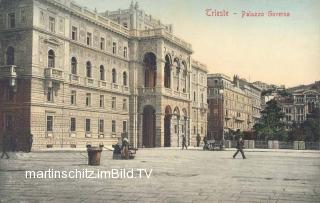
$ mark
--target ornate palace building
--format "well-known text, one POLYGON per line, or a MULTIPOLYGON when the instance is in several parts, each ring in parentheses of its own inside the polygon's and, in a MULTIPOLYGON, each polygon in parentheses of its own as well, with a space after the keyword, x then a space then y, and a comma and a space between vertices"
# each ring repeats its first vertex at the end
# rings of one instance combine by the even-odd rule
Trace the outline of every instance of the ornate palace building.
POLYGON ((18 149, 25 150, 29 134, 33 134, 33 149, 84 147, 88 144, 96 145, 101 144, 109 146, 114 143, 123 135, 128 135, 129 140, 137 147, 160 147, 181 146, 182 137, 186 136, 189 145, 195 145, 195 135, 199 134, 203 137, 207 131, 207 66, 193 60, 191 56, 193 52, 190 44, 175 36, 172 31, 172 25, 165 25, 139 9, 138 5, 131 4, 129 9, 99 14, 80 6, 69 0, 0 0, 0 141, 4 133, 14 136, 18 143, 18 149))

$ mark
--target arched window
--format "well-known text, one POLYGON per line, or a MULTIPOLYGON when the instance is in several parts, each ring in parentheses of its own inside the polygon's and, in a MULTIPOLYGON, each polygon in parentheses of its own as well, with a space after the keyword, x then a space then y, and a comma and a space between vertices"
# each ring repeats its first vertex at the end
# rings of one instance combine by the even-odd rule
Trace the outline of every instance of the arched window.
POLYGON ((123 85, 126 86, 127 86, 127 73, 125 72, 123 72, 123 85))
POLYGON ((167 88, 171 88, 171 59, 170 55, 166 55, 165 60, 164 76, 164 86, 167 88))
POLYGON ((77 73, 77 61, 75 57, 72 57, 71 60, 71 74, 72 74, 76 75, 77 73))
POLYGON ((112 69, 112 82, 115 83, 116 83, 116 76, 117 78, 116 74, 116 70, 114 69, 112 69))
POLYGON ((53 50, 51 48, 48 52, 48 67, 50 68, 54 68, 55 66, 55 54, 53 50))
POLYGON ((14 65, 14 48, 10 46, 7 48, 6 55, 6 61, 7 65, 14 65))
POLYGON ((86 77, 91 78, 92 76, 92 68, 91 63, 89 60, 86 64, 86 77))
POLYGON ((100 68, 100 80, 104 81, 105 79, 105 70, 103 65, 101 65, 100 68))

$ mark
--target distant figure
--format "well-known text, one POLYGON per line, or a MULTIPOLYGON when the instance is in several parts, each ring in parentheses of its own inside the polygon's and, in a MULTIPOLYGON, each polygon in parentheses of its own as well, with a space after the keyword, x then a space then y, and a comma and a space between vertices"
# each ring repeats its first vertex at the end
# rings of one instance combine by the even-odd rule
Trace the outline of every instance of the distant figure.
POLYGON ((2 145, 2 151, 1 160, 6 154, 6 158, 8 159, 10 158, 8 154, 7 153, 7 149, 9 148, 10 140, 9 136, 5 133, 3 136, 2 145))
POLYGON ((187 149, 186 141, 186 137, 184 136, 183 135, 182 144, 182 149, 183 151, 184 147, 187 149))
POLYGON ((200 145, 201 138, 200 134, 197 134, 196 139, 197 143, 197 147, 201 146, 200 145))
POLYGON ((28 152, 31 152, 33 141, 33 134, 30 133, 29 135, 28 142, 28 152))
POLYGON ((234 159, 240 151, 241 152, 243 160, 244 159, 246 159, 246 157, 245 157, 243 149, 244 145, 244 140, 243 142, 242 137, 239 137, 238 141, 237 142, 237 147, 236 145, 237 150, 235 154, 233 156, 234 159))
POLYGON ((126 159, 129 159, 129 142, 128 138, 124 137, 122 141, 122 157, 126 159))
POLYGON ((204 145, 207 145, 207 138, 206 135, 203 139, 204 145))

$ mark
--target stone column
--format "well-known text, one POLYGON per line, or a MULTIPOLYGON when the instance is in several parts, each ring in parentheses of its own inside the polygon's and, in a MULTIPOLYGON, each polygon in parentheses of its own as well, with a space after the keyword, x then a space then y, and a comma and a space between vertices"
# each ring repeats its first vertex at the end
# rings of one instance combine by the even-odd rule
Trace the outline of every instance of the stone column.
POLYGON ((156 113, 156 138, 155 143, 156 147, 160 147, 164 146, 164 115, 161 113, 156 113))

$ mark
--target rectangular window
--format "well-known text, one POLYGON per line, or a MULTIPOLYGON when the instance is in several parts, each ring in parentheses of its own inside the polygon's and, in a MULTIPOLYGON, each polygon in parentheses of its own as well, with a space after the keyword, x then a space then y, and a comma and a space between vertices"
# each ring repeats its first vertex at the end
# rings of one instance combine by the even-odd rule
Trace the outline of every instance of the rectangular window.
POLYGON ((8 87, 6 88, 5 89, 5 100, 8 101, 13 101, 14 99, 14 92, 12 88, 8 87))
POLYGON ((104 133, 104 120, 103 119, 99 119, 99 133, 104 133))
POLYGON ((86 96, 86 104, 87 108, 89 106, 91 106, 91 93, 87 93, 86 96))
POLYGON ((112 53, 115 54, 116 54, 117 49, 116 45, 117 46, 116 42, 113 42, 113 49, 112 53))
POLYGON ((116 131, 116 121, 114 120, 112 120, 112 133, 115 133, 116 131))
POLYGON ((91 130, 91 119, 86 119, 85 127, 85 131, 88 132, 92 131, 91 130))
POLYGON ((60 33, 64 33, 65 23, 64 24, 64 19, 63 18, 59 18, 59 31, 60 33))
POLYGON ((92 34, 88 32, 87 35, 87 45, 90 46, 92 45, 92 34))
POLYGON ((127 132, 127 121, 123 121, 123 132, 127 132))
POLYGON ((8 27, 11 28, 15 28, 15 13, 9 13, 8 16, 8 27))
POLYGON ((125 110, 126 112, 127 108, 127 99, 123 99, 123 110, 125 110))
POLYGON ((5 114, 5 130, 13 130, 13 126, 14 128, 13 123, 13 116, 10 114, 5 114))
POLYGON ((127 58, 127 47, 124 47, 123 57, 126 58, 127 58))
POLYGON ((23 7, 20 12, 20 21, 23 25, 24 24, 27 22, 26 15, 26 11, 23 7))
POLYGON ((71 36, 73 41, 74 39, 76 42, 77 38, 77 34, 78 30, 77 32, 77 27, 72 26, 72 36, 71 36))
POLYGON ((44 12, 42 11, 40 11, 40 24, 43 25, 45 24, 45 19, 44 12))
POLYGON ((52 87, 48 87, 47 94, 47 102, 53 102, 53 88, 52 87))
POLYGON ((100 48, 101 50, 105 50, 105 39, 103 38, 101 38, 100 44, 100 48))
POLYGON ((76 118, 71 118, 70 121, 70 130, 71 132, 75 132, 76 130, 76 118))
POLYGON ((195 132, 192 134, 196 134, 196 126, 195 125, 193 130, 195 132))
POLYGON ((72 90, 71 93, 71 99, 70 97, 71 101, 71 105, 76 105, 76 91, 72 90))
POLYGON ((100 108, 103 108, 104 106, 104 95, 100 95, 100 108))
POLYGON ((112 109, 116 109, 116 97, 112 97, 112 106, 111 104, 112 108, 112 109))
POLYGON ((46 128, 47 132, 52 132, 53 130, 53 116, 49 115, 47 117, 47 124, 46 128))
POLYGON ((55 31, 55 18, 51 17, 49 17, 49 30, 54 33, 55 31))

